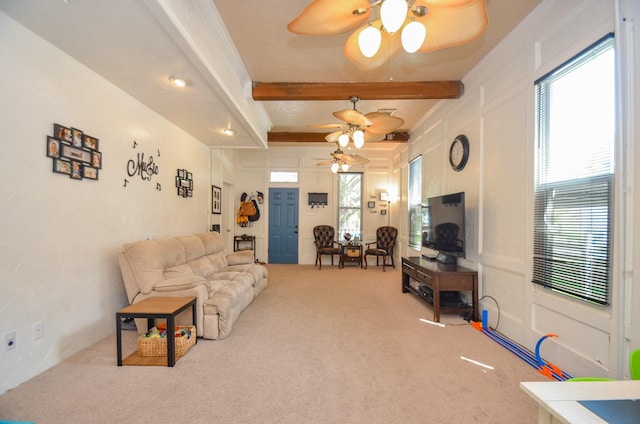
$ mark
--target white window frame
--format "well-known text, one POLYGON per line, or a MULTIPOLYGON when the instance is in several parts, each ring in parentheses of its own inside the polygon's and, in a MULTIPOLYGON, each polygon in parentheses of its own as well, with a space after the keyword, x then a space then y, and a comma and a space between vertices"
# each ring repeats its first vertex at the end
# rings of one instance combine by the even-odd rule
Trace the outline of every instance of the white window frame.
POLYGON ((341 172, 337 174, 338 180, 338 193, 337 212, 338 222, 336 238, 343 241, 345 232, 351 234, 351 240, 357 238, 362 239, 363 212, 362 203, 364 178, 364 174, 359 172, 341 172), (350 178, 355 176, 359 178, 359 193, 355 193, 349 197, 342 194, 343 187, 343 183, 348 176, 350 178), (358 217, 358 226, 346 227, 341 222, 346 213, 352 217, 358 217))
POLYGON ((421 250, 422 213, 422 160, 421 156, 418 156, 409 162, 408 190, 408 202, 409 234, 408 244, 411 249, 421 250))

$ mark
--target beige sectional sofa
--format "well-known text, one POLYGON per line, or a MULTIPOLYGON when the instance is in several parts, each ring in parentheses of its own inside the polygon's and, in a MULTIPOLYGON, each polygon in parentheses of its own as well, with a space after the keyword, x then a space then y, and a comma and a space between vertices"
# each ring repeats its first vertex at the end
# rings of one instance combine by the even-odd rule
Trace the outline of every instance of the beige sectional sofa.
MULTIPOLYGON (((146 298, 156 296, 196 296, 197 320, 197 336, 209 339, 223 339, 229 335, 233 325, 240 314, 267 285, 268 275, 266 267, 253 262, 253 251, 226 252, 223 236, 216 232, 210 232, 181 237, 147 240, 124 244, 122 252, 117 256, 130 305, 146 298)), ((190 324, 190 311, 186 311, 178 317, 177 322, 185 321, 190 324)), ((137 319, 136 324, 140 333, 146 331, 146 320, 137 319)))

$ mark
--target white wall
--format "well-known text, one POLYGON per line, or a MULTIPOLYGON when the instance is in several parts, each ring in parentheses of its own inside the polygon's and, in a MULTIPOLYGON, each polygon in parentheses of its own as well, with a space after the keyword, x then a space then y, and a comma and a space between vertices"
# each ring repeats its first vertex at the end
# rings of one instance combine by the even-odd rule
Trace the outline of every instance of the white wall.
MULTIPOLYGON (((623 343, 620 332, 622 277, 624 267, 632 268, 622 260, 633 249, 625 227, 619 226, 616 231, 615 273, 611 307, 598 308, 554 294, 531 283, 534 134, 534 81, 616 28, 627 33, 631 22, 639 17, 637 3, 623 2, 626 21, 615 19, 615 2, 611 0, 546 0, 530 15, 464 79, 465 95, 460 100, 442 102, 411 134, 410 156, 423 155, 423 195, 460 191, 467 192, 467 259, 461 263, 478 269, 481 283, 480 296, 486 295, 498 300, 499 311, 492 299, 486 297, 480 304, 490 312, 490 324, 495 326, 499 317, 499 331, 532 350, 540 336, 551 333, 560 335, 543 343, 542 355, 573 375, 621 377, 627 374, 627 356, 621 351, 623 343), (467 134, 471 145, 470 162, 462 172, 453 172, 448 164, 449 147, 456 134, 467 134)), ((632 137, 621 133, 618 146, 628 148, 634 144, 632 137)), ((632 164, 618 167, 620 181, 627 181, 632 164)), ((635 51, 627 47, 618 49, 619 57, 634 57, 635 51)), ((638 298, 630 286, 638 286, 637 278, 629 279, 627 294, 638 298)), ((621 110, 622 119, 628 123, 634 114, 621 110)), ((626 76, 631 81, 637 81, 637 70, 626 76)), ((628 196, 619 184, 617 198, 628 196)), ((638 328, 629 315, 628 327, 638 328)), ((627 217, 626 225, 632 225, 635 217, 627 217)), ((635 337, 635 348, 640 348, 640 339, 635 337)), ((619 212, 615 222, 622 224, 619 212)), ((619 43, 626 37, 618 34, 619 43)), ((634 341, 629 337, 628 350, 634 341)), ((622 87, 623 99, 627 91, 622 87)))
POLYGON ((0 394, 14 387, 115 331, 115 311, 127 304, 116 256, 123 243, 146 238, 189 234, 208 230, 210 222, 210 168, 209 149, 88 69, 0 13, 0 113, 3 131, 1 160, 3 177, 0 181, 0 336, 16 331, 17 347, 6 353, 3 342, 0 349, 0 394), (76 127, 98 138, 103 156, 103 166, 98 181, 77 181, 52 172, 52 160, 45 155, 46 136, 53 133, 53 123, 76 127), (152 155, 160 171, 149 183, 137 177, 128 177, 130 183, 124 188, 127 161, 136 158, 137 151, 152 155), (193 172, 195 190, 192 198, 178 198, 174 178, 179 167, 193 172), (44 338, 33 340, 33 325, 39 322, 44 323, 44 338), (161 191, 156 190, 156 183, 161 183, 161 191))

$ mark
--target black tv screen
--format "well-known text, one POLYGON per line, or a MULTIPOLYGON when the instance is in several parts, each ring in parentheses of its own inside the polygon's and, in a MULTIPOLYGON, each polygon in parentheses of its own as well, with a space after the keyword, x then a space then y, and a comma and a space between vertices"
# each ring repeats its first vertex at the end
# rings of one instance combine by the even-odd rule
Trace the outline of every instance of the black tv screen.
POLYGON ((424 256, 435 258, 438 254, 465 258, 465 196, 464 192, 455 193, 432 197, 425 199, 422 205, 422 252, 424 256))

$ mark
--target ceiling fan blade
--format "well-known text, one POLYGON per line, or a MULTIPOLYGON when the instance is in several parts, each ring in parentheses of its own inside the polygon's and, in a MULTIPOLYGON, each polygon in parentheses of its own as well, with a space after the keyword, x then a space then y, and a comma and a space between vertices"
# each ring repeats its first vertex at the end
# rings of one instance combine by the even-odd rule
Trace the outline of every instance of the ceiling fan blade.
POLYGON ((369 126, 373 123, 364 115, 358 111, 353 109, 345 109, 338 111, 332 113, 337 118, 346 122, 349 124, 360 126, 369 126))
MULTIPOLYGON (((369 25, 364 25, 350 35, 344 46, 344 53, 347 58, 362 70, 371 70, 379 67, 388 61, 395 54, 403 48, 400 43, 398 37, 393 37, 385 31, 380 32, 382 36, 381 45, 377 53, 373 57, 368 58, 361 53, 358 40, 360 33, 369 25), (394 43, 394 38, 398 39, 394 43)), ((379 29, 382 25, 381 20, 378 19, 372 22, 372 25, 379 29)))
POLYGON ((366 129, 367 134, 369 132, 377 134, 386 134, 392 132, 397 129, 404 124, 404 120, 401 118, 392 116, 384 113, 378 112, 370 112, 365 115, 368 119, 372 121, 372 125, 366 129))
POLYGON ((374 142, 383 140, 386 138, 386 134, 378 134, 371 132, 367 129, 364 135, 364 139, 365 143, 368 142, 374 142))
POLYGON ((340 34, 356 28, 364 23, 369 19, 370 13, 370 6, 368 0, 315 0, 304 9, 301 14, 288 24, 287 28, 291 32, 297 34, 306 34, 323 35, 340 34), (364 12, 359 15, 354 15, 353 11, 359 9, 364 12))
MULTIPOLYGON (((464 44, 472 41, 481 35, 486 29, 488 22, 486 6, 486 0, 470 0, 464 1, 436 0, 428 2, 428 12, 424 17, 416 17, 416 20, 423 23, 427 29, 427 35, 419 51, 427 52, 464 44)), ((420 6, 427 6, 427 2, 423 0, 416 0, 413 7, 420 6)))
POLYGON ((356 165, 368 163, 369 161, 368 159, 358 155, 352 154, 344 154, 332 153, 332 156, 341 161, 350 165, 356 165))
POLYGON ((315 124, 309 125, 307 126, 313 128, 330 129, 345 128, 345 126, 344 124, 334 123, 332 124, 315 124))
POLYGON ((332 160, 325 160, 316 164, 316 166, 323 166, 331 164, 335 161, 332 160))
POLYGON ((342 135, 343 131, 339 131, 328 134, 325 138, 325 140, 328 142, 337 142, 340 135, 342 135))

